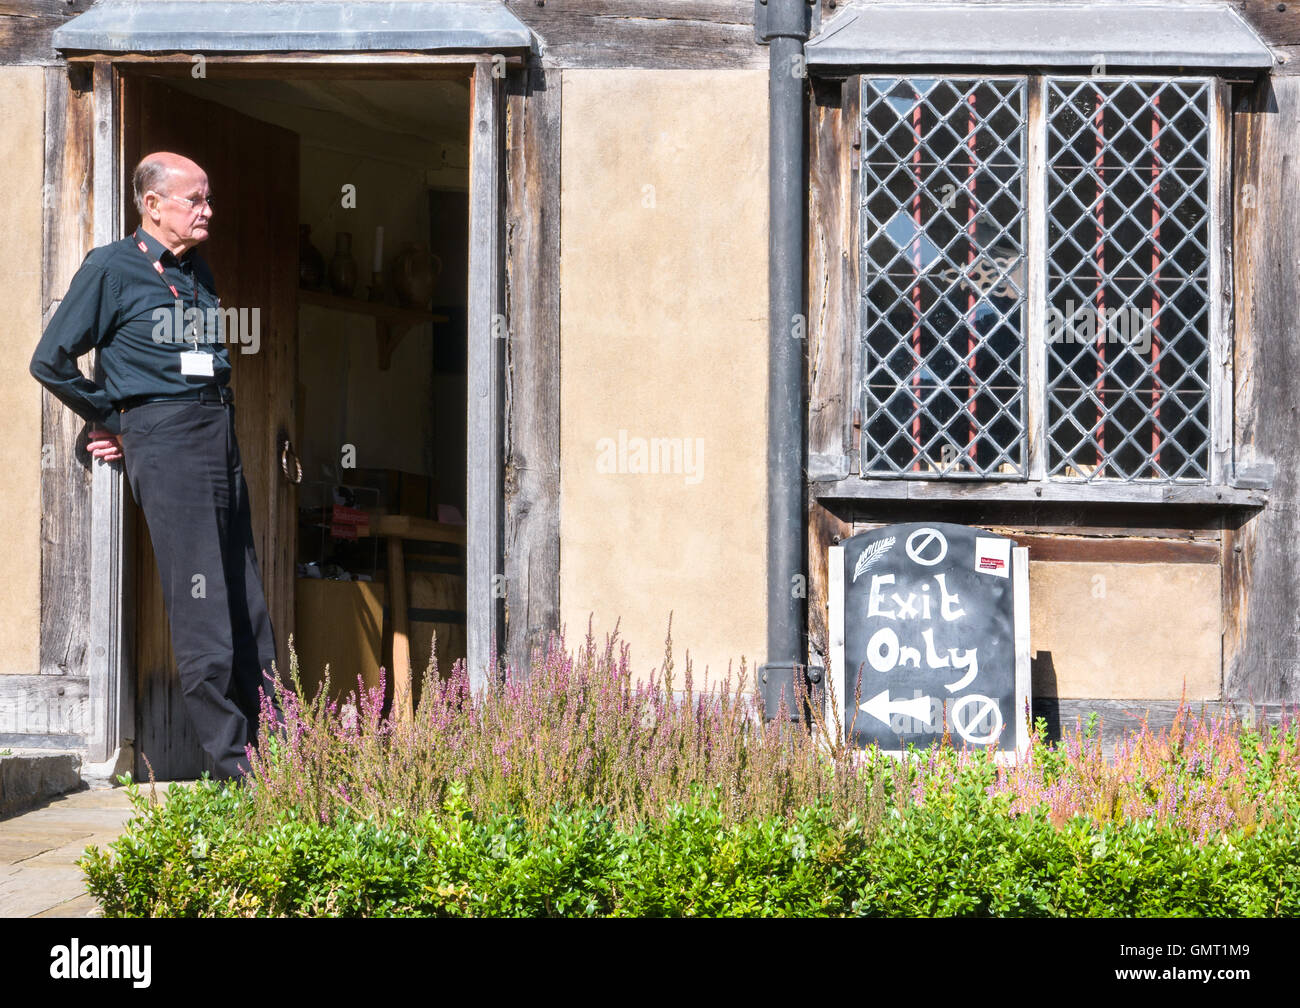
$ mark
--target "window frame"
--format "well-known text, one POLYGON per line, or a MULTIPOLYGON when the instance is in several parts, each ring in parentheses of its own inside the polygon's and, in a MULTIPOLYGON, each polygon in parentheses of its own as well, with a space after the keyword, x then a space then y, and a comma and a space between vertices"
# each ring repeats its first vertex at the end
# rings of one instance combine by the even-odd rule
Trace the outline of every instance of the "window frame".
MULTIPOLYGON (((1030 217, 1029 206, 1030 81, 1025 74, 1006 73, 974 74, 965 73, 933 74, 863 73, 859 79, 859 117, 865 114, 868 81, 887 80, 907 81, 922 80, 971 81, 979 85, 989 82, 1010 82, 1017 85, 1023 100, 1024 121, 1016 129, 1021 167, 1021 183, 1019 195, 1018 254, 1023 263, 1023 276, 1027 277, 1030 266, 1030 217)), ((863 478, 980 481, 1025 481, 1029 476, 1029 393, 1027 348, 1023 336, 1017 353, 1024 382, 1018 396, 1020 403, 1017 417, 1019 434, 1016 440, 1024 445, 1023 455, 1018 443, 1014 449, 1004 446, 1000 448, 1013 466, 1018 465, 1019 471, 1011 473, 970 473, 960 470, 939 473, 904 469, 893 472, 863 472, 863 478), (1014 455, 1022 455, 1017 464, 1014 455)), ((860 308, 858 340, 855 350, 855 368, 864 375, 859 385, 858 405, 862 411, 862 426, 864 431, 871 419, 866 408, 865 359, 868 355, 864 308, 860 308)), ((868 296, 864 258, 868 237, 864 223, 869 214, 865 195, 859 187, 857 191, 859 220, 857 251, 861 296, 860 305, 864 305, 868 296)), ((1028 306, 1029 290, 1024 282, 1020 307, 1016 309, 1027 331, 1029 326, 1028 306)), ((996 174, 995 167, 980 162, 972 177, 996 174)), ((865 143, 858 161, 858 179, 862 178, 866 154, 865 143)), ((881 366, 888 372, 890 367, 882 361, 881 366)), ((860 471, 862 455, 859 443, 860 471)), ((919 275, 915 285, 920 286, 919 275)))
POLYGON ((853 425, 848 443, 851 453, 838 478, 827 478, 823 458, 809 468, 818 498, 933 499, 952 498, 1142 502, 1259 503, 1257 491, 1234 487, 1232 328, 1232 152, 1230 82, 1215 73, 1185 74, 1138 72, 1095 74, 1063 68, 1034 68, 1008 72, 1007 68, 935 68, 881 65, 853 74, 846 82, 856 91, 851 128, 858 142, 850 153, 854 276, 857 313, 849 338, 853 425), (1048 474, 1046 325, 1047 321, 1047 90, 1049 78, 1077 79, 1086 77, 1115 81, 1205 81, 1209 87, 1209 338, 1209 426, 1206 479, 1075 477, 1048 474), (866 79, 887 77, 983 80, 1018 76, 1026 81, 1025 227, 1027 358, 1025 376, 1027 459, 1024 475, 883 474, 863 470, 862 427, 865 422, 864 349, 865 260, 862 231, 862 106, 866 79))

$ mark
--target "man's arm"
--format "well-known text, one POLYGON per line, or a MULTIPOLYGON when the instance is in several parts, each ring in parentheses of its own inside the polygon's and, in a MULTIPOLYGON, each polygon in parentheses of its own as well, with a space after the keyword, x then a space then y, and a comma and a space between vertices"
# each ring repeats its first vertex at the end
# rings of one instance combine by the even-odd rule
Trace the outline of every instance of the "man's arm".
POLYGON ((114 280, 92 251, 83 262, 36 348, 30 364, 30 373, 74 412, 100 430, 115 435, 120 433, 120 417, 104 389, 82 375, 76 364, 77 359, 109 337, 120 320, 120 304, 114 280))

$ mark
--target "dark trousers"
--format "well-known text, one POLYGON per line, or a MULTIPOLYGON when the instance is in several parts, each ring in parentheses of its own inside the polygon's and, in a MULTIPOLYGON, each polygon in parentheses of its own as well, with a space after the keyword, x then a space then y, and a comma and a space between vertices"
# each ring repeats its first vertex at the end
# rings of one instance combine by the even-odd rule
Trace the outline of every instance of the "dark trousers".
POLYGON ((233 404, 166 401, 142 404, 122 414, 121 437, 128 480, 136 502, 143 509, 158 566, 185 703, 203 748, 214 759, 217 778, 235 777, 247 771, 246 745, 256 743, 260 687, 271 693, 271 682, 262 673, 271 671, 275 645, 253 541, 249 500, 235 433, 233 404))

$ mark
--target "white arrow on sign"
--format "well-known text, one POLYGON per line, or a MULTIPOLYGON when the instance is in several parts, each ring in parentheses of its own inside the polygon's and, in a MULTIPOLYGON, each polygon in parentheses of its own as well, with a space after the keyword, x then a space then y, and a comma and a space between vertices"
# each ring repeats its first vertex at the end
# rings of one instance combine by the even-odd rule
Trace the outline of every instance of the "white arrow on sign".
POLYGON ((891 717, 895 713, 900 713, 921 721, 929 727, 932 722, 931 698, 926 696, 903 700, 890 701, 887 689, 882 691, 868 701, 859 705, 859 709, 889 726, 891 717))

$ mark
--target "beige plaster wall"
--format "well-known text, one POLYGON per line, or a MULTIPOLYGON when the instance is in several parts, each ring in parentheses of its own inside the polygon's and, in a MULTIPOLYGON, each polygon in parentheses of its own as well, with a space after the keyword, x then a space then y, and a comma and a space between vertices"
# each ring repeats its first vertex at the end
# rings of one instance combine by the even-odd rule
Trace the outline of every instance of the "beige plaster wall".
POLYGON ((5 542, 0 567, 0 674, 39 672, 40 568, 41 389, 28 373, 29 360, 41 333, 41 287, 44 73, 41 67, 0 67, 0 137, 4 138, 5 154, 0 163, 0 276, 0 358, 7 362, 0 372, 0 457, 4 462, 4 479, 0 481, 0 515, 4 516, 5 542))
POLYGON ((641 673, 660 663, 670 609, 679 677, 689 648, 699 683, 706 664, 713 676, 744 655, 752 668, 765 651, 765 510, 768 108, 766 71, 572 70, 563 74, 561 333, 561 611, 572 644, 585 633, 590 613, 600 635, 618 620, 641 673), (667 466, 648 461, 651 438, 680 439, 680 462, 664 444, 667 466))
POLYGON ((1035 656, 1034 693, 1064 698, 1179 699, 1185 687, 1188 701, 1218 699, 1221 694, 1221 645, 1222 623, 1221 572, 1218 564, 1126 564, 1039 562, 1030 564, 1031 649, 1035 656), (1055 677, 1048 672, 1047 654, 1055 677))

